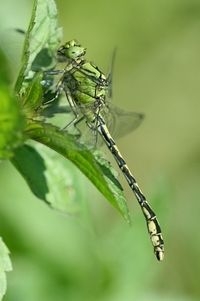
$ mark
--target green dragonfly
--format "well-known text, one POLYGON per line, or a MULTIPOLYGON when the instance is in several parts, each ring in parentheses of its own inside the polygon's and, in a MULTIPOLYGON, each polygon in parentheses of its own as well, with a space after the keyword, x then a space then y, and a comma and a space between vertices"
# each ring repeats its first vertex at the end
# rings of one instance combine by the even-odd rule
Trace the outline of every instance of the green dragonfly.
MULTIPOLYGON (((139 187, 135 178, 128 167, 115 142, 109 131, 106 121, 106 115, 110 109, 110 105, 107 99, 111 94, 111 74, 107 77, 99 69, 99 68, 85 58, 86 49, 79 44, 76 40, 71 40, 60 47, 57 52, 58 62, 65 62, 65 67, 60 70, 53 70, 49 72, 49 74, 56 75, 61 74, 56 87, 56 96, 50 102, 57 98, 64 91, 70 107, 74 115, 74 118, 65 128, 73 124, 75 127, 81 120, 85 120, 88 128, 96 133, 96 137, 100 135, 115 159, 125 178, 133 192, 140 206, 146 221, 148 231, 154 250, 156 257, 159 261, 162 261, 164 257, 164 243, 160 226, 157 217, 147 201, 146 198, 139 187)), ((139 113, 138 116, 132 115, 135 119, 133 123, 136 127, 139 124, 142 117, 139 113)))

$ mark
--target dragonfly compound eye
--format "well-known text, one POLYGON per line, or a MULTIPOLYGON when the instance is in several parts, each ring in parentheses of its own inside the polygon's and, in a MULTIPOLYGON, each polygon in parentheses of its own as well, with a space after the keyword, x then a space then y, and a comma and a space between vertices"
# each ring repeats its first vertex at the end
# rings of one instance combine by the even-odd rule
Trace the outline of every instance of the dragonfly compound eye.
POLYGON ((59 48, 57 52, 58 59, 61 61, 66 61, 64 60, 69 59, 76 60, 78 58, 83 57, 85 55, 86 49, 81 46, 77 41, 73 40, 68 42, 67 43, 59 48))
POLYGON ((84 48, 80 46, 72 46, 74 47, 70 47, 67 52, 68 57, 72 59, 76 59, 81 57, 85 55, 85 48, 84 48))

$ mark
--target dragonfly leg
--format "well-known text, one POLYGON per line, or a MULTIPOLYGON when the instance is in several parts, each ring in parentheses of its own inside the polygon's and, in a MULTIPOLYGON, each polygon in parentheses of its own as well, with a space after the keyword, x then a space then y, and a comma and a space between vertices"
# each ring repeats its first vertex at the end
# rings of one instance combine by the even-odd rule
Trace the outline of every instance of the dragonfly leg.
POLYGON ((58 70, 49 70, 44 72, 45 74, 50 75, 57 75, 62 74, 61 78, 58 81, 56 85, 56 93, 54 97, 45 103, 45 105, 48 105, 53 102, 57 99, 64 89, 64 81, 67 68, 70 70, 71 66, 70 64, 70 67, 67 64, 66 67, 64 69, 58 70))
POLYGON ((96 147, 98 140, 98 127, 99 121, 98 119, 100 112, 101 109, 100 100, 98 100, 99 106, 98 104, 97 108, 95 104, 94 117, 92 121, 87 121, 86 119, 86 123, 89 128, 94 132, 95 138, 95 143, 94 143, 96 147))
POLYGON ((77 108, 77 106, 71 95, 71 94, 68 88, 65 85, 64 89, 66 97, 72 112, 73 112, 74 116, 75 116, 74 119, 69 122, 62 130, 64 130, 73 125, 74 125, 74 126, 77 130, 79 132, 79 136, 81 135, 80 130, 76 127, 79 122, 84 119, 84 116, 81 116, 80 118, 77 108))
POLYGON ((56 75, 65 73, 65 69, 61 69, 63 70, 52 70, 44 71, 44 74, 51 75, 56 75))
POLYGON ((55 91, 55 96, 51 99, 45 102, 44 104, 45 106, 48 105, 58 99, 58 98, 62 92, 63 90, 63 83, 61 82, 60 81, 57 85, 56 92, 55 91))
POLYGON ((74 125, 74 126, 78 131, 80 130, 76 128, 76 126, 84 117, 83 116, 79 117, 80 116, 75 116, 75 118, 69 122, 66 126, 65 126, 60 130, 65 130, 71 126, 74 125))

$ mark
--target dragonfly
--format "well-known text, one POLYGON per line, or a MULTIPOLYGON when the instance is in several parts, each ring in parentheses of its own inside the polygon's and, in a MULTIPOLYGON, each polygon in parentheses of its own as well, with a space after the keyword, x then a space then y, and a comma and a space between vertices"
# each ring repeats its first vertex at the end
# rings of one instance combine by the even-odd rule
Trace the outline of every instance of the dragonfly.
POLYGON ((164 258, 164 242, 159 222, 154 212, 140 188, 134 176, 131 172, 126 162, 116 144, 114 139, 111 134, 107 125, 105 115, 110 110, 108 98, 112 94, 111 88, 112 74, 106 76, 98 67, 88 60, 86 58, 86 49, 76 40, 72 40, 59 47, 57 51, 57 58, 59 62, 64 62, 66 66, 62 69, 49 71, 52 75, 61 75, 56 86, 56 95, 52 101, 64 92, 70 107, 74 115, 74 118, 65 128, 73 124, 75 127, 80 121, 85 120, 88 128, 96 133, 96 137, 100 135, 114 158, 118 166, 122 172, 128 184, 135 196, 138 202, 146 221, 147 228, 156 258, 161 262, 164 258))

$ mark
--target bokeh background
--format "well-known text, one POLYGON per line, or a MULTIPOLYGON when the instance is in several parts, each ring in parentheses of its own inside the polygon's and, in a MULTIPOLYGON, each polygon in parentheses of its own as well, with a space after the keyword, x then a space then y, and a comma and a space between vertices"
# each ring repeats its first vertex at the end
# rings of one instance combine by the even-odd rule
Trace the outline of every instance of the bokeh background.
MULTIPOLYGON (((132 226, 131 229, 86 178, 77 171, 77 177, 82 190, 82 199, 78 200, 83 208, 82 213, 77 217, 60 214, 51 210, 32 195, 21 177, 9 162, 1 162, 0 175, 0 233, 10 250, 14 270, 8 274, 8 291, 4 301, 60 300, 143 301, 187 301, 200 300, 200 235, 198 231, 200 217, 200 141, 199 137, 200 85, 200 2, 196 0, 136 0, 66 1, 58 0, 59 20, 64 29, 64 40, 76 38, 87 48, 87 56, 106 72, 109 70, 113 49, 117 46, 117 56, 114 69, 113 102, 124 109, 142 112, 147 116, 139 129, 118 141, 119 146, 129 165, 136 175, 141 187, 150 200, 161 222, 166 245, 166 256, 163 263, 158 263, 154 257, 142 216, 135 199, 120 175, 119 179, 123 183, 132 214, 132 226)), ((13 28, 27 29, 32 7, 32 1, 24 0, 7 0, 0 4, 0 43, 7 55, 13 76, 15 76, 19 66, 21 46, 24 39, 13 32, 13 28)))

